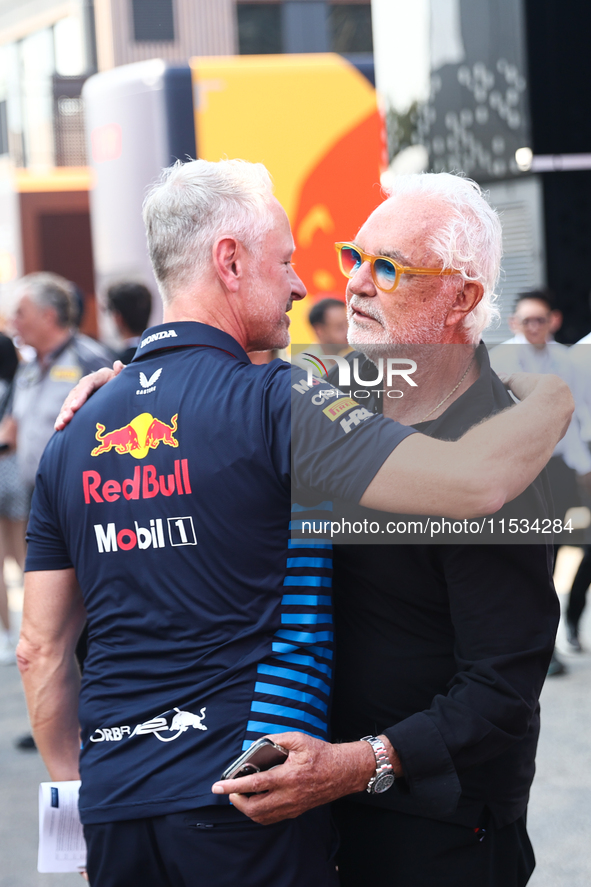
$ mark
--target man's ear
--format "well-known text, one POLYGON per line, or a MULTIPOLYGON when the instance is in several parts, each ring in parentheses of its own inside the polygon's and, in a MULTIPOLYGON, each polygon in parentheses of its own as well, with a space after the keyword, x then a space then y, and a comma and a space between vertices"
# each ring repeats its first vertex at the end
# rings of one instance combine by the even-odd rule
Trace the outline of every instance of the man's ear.
POLYGON ((509 327, 513 333, 517 334, 520 330, 520 325, 516 317, 513 315, 508 318, 508 323, 509 327))
POLYGON ((244 272, 244 249, 241 243, 232 237, 222 237, 213 244, 213 263, 217 274, 225 289, 231 292, 237 292, 244 272))
POLYGON ((42 308, 41 315, 43 322, 51 326, 60 326, 57 310, 50 306, 46 306, 42 308))
POLYGON ((480 282, 476 281, 464 281, 463 288, 457 294, 455 299, 448 312, 446 323, 447 326, 455 326, 464 320, 473 311, 483 298, 484 288, 480 282))
POLYGON ((549 330, 552 335, 561 328, 563 320, 563 315, 561 311, 555 308, 550 315, 550 321, 549 330))

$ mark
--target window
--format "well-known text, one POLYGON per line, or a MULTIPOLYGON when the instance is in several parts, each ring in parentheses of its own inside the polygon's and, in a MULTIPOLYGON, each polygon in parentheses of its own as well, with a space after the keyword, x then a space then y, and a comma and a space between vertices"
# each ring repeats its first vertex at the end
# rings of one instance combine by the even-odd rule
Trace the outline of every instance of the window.
POLYGON ((132 0, 134 38, 136 42, 157 42, 174 41, 175 37, 174 29, 173 0, 132 0))
POLYGON ((332 51, 345 54, 352 53, 373 53, 371 15, 371 8, 370 4, 340 3, 329 4, 329 24, 330 46, 332 51))
POLYGON ((54 74, 53 81, 55 161, 57 166, 84 166, 87 162, 84 126, 84 110, 81 92, 85 77, 62 77, 54 74))
POLYGON ((265 54, 282 52, 281 23, 281 5, 277 3, 240 3, 237 8, 238 22, 239 54, 265 54))

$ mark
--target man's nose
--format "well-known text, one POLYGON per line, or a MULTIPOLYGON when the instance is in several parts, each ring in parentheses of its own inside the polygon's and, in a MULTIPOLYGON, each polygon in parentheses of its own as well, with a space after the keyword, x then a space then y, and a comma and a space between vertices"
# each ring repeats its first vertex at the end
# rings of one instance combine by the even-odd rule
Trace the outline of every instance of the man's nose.
POLYGON ((295 301, 305 298, 307 291, 303 282, 292 267, 291 270, 291 285, 292 299, 295 301))
POLYGON ((347 287, 348 293, 366 296, 376 296, 376 288, 371 273, 371 266, 369 261, 364 261, 358 268, 348 282, 347 287))

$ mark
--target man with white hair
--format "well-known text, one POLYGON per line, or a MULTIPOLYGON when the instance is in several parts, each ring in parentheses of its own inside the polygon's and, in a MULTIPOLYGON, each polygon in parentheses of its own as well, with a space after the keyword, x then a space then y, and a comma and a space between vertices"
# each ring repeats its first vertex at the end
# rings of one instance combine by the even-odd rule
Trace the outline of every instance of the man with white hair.
MULTIPOLYGON (((325 808, 263 829, 210 788, 227 765, 260 736, 292 730, 326 738, 333 656, 329 549, 289 541, 291 486, 383 510, 425 511, 460 516, 487 513, 518 494, 542 467, 573 409, 565 386, 557 380, 520 380, 526 401, 452 443, 434 440, 372 413, 330 387, 308 384, 304 373, 280 361, 253 367, 246 353, 288 344, 289 307, 306 292, 291 263, 294 245, 287 217, 274 196, 264 167, 233 161, 197 161, 171 168, 147 198, 144 210, 150 253, 165 304, 163 324, 145 331, 133 361, 77 414, 63 435, 56 435, 42 458, 30 525, 23 626, 18 653, 34 733, 52 779, 81 779, 80 810, 88 848, 88 871, 93 887, 164 887, 193 884, 289 887, 326 887, 336 882, 330 824, 325 808), (78 709, 78 678, 70 656, 86 610, 90 639, 78 709), (557 402, 553 420, 547 423, 544 406, 549 396, 557 402), (333 396, 323 409, 314 399, 319 391, 333 396), (290 450, 291 422, 302 431, 290 450), (513 465, 505 457, 506 437, 512 441, 513 465), (524 422, 534 441, 524 439, 524 422)), ((344 772, 350 760, 365 785, 375 769, 374 753, 366 742, 351 742, 338 749, 344 772)), ((453 275, 433 262, 414 273, 453 275)))
POLYGON ((43 451, 54 430, 55 420, 66 395, 77 383, 83 375, 110 364, 111 358, 104 348, 87 337, 80 337, 75 328, 76 304, 73 284, 58 275, 46 271, 26 275, 16 285, 13 325, 21 342, 35 350, 35 360, 20 367, 16 375, 10 415, 3 424, 0 436, 15 445, 21 475, 30 496, 34 487, 36 471, 43 451))
MULTIPOLYGON (((560 611, 552 583, 550 546, 541 534, 537 545, 488 544, 336 545, 334 563, 335 617, 337 652, 332 722, 334 743, 364 739, 376 753, 376 771, 365 786, 361 750, 343 767, 338 747, 298 733, 274 737, 290 752, 287 763, 271 772, 215 785, 213 791, 234 791, 233 803, 261 823, 268 823, 358 791, 333 806, 342 841, 337 859, 342 887, 381 883, 412 887, 476 887, 523 887, 535 864, 524 822, 539 729, 539 698, 553 646, 560 611)), ((501 225, 474 183, 452 175, 425 175, 396 178, 391 196, 369 217, 352 244, 338 244, 342 270, 348 278, 349 340, 358 350, 346 359, 360 360, 359 379, 375 377, 358 352, 373 361, 394 353, 417 361, 417 388, 391 399, 388 391, 363 401, 366 406, 435 438, 452 440, 510 403, 504 387, 491 370, 485 346, 476 345, 495 311, 494 295, 501 259, 501 225), (416 267, 457 268, 460 276, 413 276, 416 267)), ((533 514, 544 520, 545 480, 541 478, 498 515, 507 528, 533 514)))

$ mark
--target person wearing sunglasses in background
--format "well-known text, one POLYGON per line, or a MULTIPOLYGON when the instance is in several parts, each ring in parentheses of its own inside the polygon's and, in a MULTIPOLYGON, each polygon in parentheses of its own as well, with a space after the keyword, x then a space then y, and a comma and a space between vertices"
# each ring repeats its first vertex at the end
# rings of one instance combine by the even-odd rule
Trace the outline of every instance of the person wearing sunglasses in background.
MULTIPOLYGON (((312 806, 341 798, 333 807, 342 842, 337 857, 341 887, 362 887, 374 883, 401 887, 523 887, 535 868, 525 820, 539 729, 539 697, 552 651, 560 611, 553 586, 549 536, 539 536, 538 545, 470 544, 335 545, 334 588, 337 653, 332 721, 334 746, 300 734, 282 734, 273 738, 291 751, 287 763, 269 772, 214 786, 214 791, 232 792, 232 803, 262 824, 295 815, 312 806), (366 786, 354 759, 341 766, 338 743, 363 739, 373 746, 377 769, 366 786)), ((387 391, 364 402, 365 406, 436 438, 453 439, 511 403, 508 394, 491 369, 486 348, 477 342, 495 315, 494 290, 500 271, 501 224, 474 182, 447 174, 398 176, 389 197, 362 226, 353 243, 337 243, 341 269, 348 280, 349 342, 357 349, 346 360, 359 362, 359 378, 374 378, 379 357, 396 356, 417 361, 416 385, 401 398, 387 391)), ((535 502, 544 515, 547 486, 543 475, 500 515, 520 520, 535 502)))

